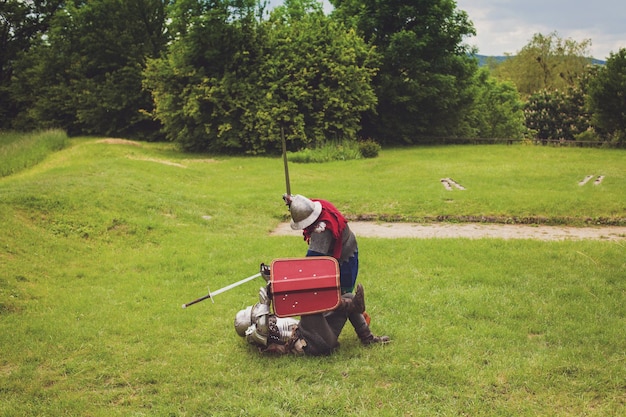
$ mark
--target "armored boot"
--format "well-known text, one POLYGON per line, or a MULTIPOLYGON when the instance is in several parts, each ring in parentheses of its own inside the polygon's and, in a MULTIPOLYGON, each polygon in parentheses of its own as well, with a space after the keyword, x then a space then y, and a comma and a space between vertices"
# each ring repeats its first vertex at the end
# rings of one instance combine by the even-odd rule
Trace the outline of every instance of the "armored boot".
POLYGON ((339 306, 337 308, 338 311, 342 311, 349 315, 355 313, 362 314, 365 310, 364 291, 362 285, 358 283, 356 291, 353 297, 350 297, 351 294, 347 294, 341 297, 339 306))

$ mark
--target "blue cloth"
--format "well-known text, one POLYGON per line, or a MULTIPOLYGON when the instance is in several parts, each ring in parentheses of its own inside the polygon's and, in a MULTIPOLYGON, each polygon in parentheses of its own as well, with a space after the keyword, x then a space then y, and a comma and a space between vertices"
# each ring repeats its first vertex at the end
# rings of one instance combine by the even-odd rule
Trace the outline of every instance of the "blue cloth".
MULTIPOLYGON (((340 264, 340 284, 342 293, 351 293, 354 288, 358 274, 359 263, 358 262, 358 249, 347 261, 340 264)), ((327 255, 316 251, 308 250, 306 256, 327 256, 327 255)))

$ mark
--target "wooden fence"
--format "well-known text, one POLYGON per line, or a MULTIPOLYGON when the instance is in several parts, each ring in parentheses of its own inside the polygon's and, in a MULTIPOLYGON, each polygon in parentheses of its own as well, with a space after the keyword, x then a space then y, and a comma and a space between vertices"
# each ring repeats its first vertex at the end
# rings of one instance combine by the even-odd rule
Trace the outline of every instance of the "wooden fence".
POLYGON ((504 144, 511 145, 515 143, 524 143, 545 146, 568 147, 582 147, 597 148, 601 147, 612 148, 626 148, 626 143, 617 143, 605 141, 588 141, 541 139, 522 139, 500 138, 462 138, 440 137, 421 137, 415 143, 420 144, 434 145, 441 144, 471 144, 475 145, 482 144, 504 144))

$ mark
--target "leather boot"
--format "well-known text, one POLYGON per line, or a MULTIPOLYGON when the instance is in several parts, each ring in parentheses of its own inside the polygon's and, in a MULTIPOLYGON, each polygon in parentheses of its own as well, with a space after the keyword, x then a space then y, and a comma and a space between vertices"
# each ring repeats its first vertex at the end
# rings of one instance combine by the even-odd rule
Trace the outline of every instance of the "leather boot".
POLYGON ((383 344, 390 342, 390 338, 387 336, 374 336, 371 331, 368 327, 358 334, 358 337, 363 345, 369 345, 378 343, 383 344))
POLYGON ((345 296, 341 297, 340 301, 340 305, 338 306, 337 310, 343 311, 348 314, 357 313, 362 314, 365 310, 364 291, 362 285, 358 283, 356 291, 353 297, 351 298, 345 296))

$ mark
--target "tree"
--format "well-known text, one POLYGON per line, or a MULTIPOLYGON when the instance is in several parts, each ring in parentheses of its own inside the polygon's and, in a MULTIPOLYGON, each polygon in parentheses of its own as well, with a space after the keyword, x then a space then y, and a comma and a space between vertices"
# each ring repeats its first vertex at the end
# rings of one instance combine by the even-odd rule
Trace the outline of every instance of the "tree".
POLYGON ((565 91, 544 89, 532 95, 526 104, 525 109, 526 126, 535 133, 537 138, 543 140, 576 140, 579 135, 588 131, 591 127, 590 117, 585 107, 583 90, 576 86, 572 86, 565 91))
POLYGON ((35 0, 30 1, 10 0, 0 1, 0 129, 7 128, 12 128, 12 121, 21 110, 18 105, 18 99, 14 97, 11 85, 13 78, 16 63, 20 58, 22 54, 30 50, 32 46, 39 44, 48 29, 50 19, 63 2, 59 0, 55 1, 35 0))
POLYGON ((562 39, 557 32, 553 32, 546 36, 538 33, 534 35, 530 42, 526 45, 514 56, 510 57, 497 66, 493 72, 494 76, 500 79, 512 81, 517 87, 522 96, 526 98, 543 89, 552 90, 563 90, 576 85, 591 63, 591 59, 588 55, 588 49, 591 44, 591 40, 587 39, 580 42, 570 39, 562 39))
POLYGON ((626 91, 626 48, 622 48, 616 53, 611 53, 604 67, 599 68, 595 77, 589 81, 587 103, 593 115, 592 119, 597 131, 608 138, 620 144, 626 144, 626 91))
POLYGON ((281 148, 280 133, 283 127, 291 149, 312 146, 328 138, 355 138, 360 122, 360 113, 374 107, 376 98, 370 86, 371 78, 375 70, 371 66, 371 51, 357 34, 325 16, 319 3, 309 0, 287 0, 285 5, 274 10, 268 20, 259 20, 263 9, 254 3, 212 2, 212 6, 203 10, 195 8, 199 15, 177 14, 193 24, 172 21, 180 35, 169 47, 168 52, 163 58, 150 61, 146 73, 146 85, 152 92, 156 106, 154 114, 162 123, 168 139, 181 144, 185 149, 256 153, 275 152, 281 148))
POLYGON ((323 142, 328 138, 355 140, 360 129, 361 117, 364 112, 373 110, 377 100, 370 82, 376 71, 376 54, 353 29, 347 29, 343 24, 324 15, 320 3, 309 0, 286 0, 284 8, 276 9, 267 24, 267 50, 260 68, 261 81, 267 91, 265 104, 259 115, 263 115, 259 128, 268 135, 275 135, 279 126, 288 126, 288 134, 295 147, 314 146, 323 142))
MULTIPOLYGON (((175 36, 163 57, 150 60, 144 74, 144 84, 151 92, 155 105, 153 116, 161 122, 167 139, 178 143, 183 149, 193 151, 218 150, 239 150, 245 147, 233 136, 233 132, 245 134, 239 126, 243 118, 243 112, 261 98, 261 92, 254 78, 263 46, 263 42, 255 16, 260 14, 255 1, 241 2, 188 0, 173 4, 168 11, 172 18, 168 28, 175 36)), ((257 133, 253 132, 253 141, 257 133)))
POLYGON ((158 55, 167 41, 164 32, 165 13, 163 0, 101 0, 86 2, 76 0, 67 2, 64 7, 55 13, 44 41, 28 52, 19 63, 19 71, 15 72, 13 90, 20 99, 24 110, 16 119, 16 126, 26 128, 55 126, 64 128, 71 134, 119 135, 144 138, 152 134, 159 128, 143 110, 151 111, 151 98, 142 88, 141 77, 146 57, 158 55))
POLYGON ((463 44, 464 37, 475 34, 473 26, 465 12, 456 9, 456 3, 451 0, 399 0, 395 1, 369 0, 330 0, 335 7, 333 16, 355 27, 381 54, 380 71, 373 81, 378 99, 377 113, 370 113, 364 118, 363 135, 374 137, 384 143, 415 143, 420 135, 451 135, 468 133, 459 129, 472 103, 471 93, 473 76, 477 68, 476 62, 468 55, 469 47, 463 44))
POLYGON ((512 83, 499 81, 490 75, 490 71, 486 68, 482 68, 477 72, 476 81, 475 99, 471 112, 468 112, 468 118, 467 122, 471 129, 471 135, 482 138, 507 139, 521 139, 525 132, 523 106, 519 93, 512 83))

